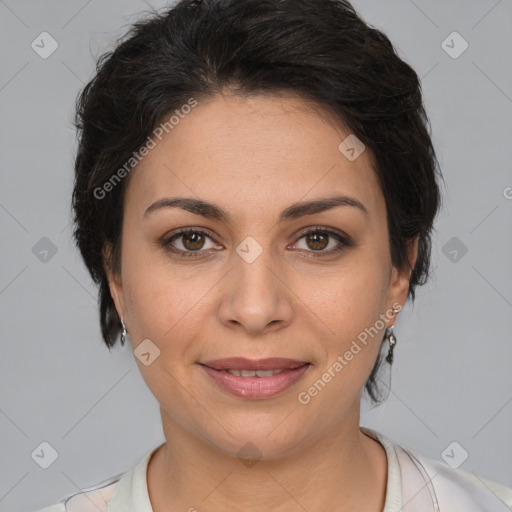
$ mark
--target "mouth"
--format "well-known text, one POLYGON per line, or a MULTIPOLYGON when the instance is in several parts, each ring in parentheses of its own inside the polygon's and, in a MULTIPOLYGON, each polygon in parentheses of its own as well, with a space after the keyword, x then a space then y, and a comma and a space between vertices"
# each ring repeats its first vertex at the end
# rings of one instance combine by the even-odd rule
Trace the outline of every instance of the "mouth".
POLYGON ((223 390, 239 397, 254 399, 260 399, 273 397, 289 389, 301 379, 312 363, 302 361, 282 358, 272 358, 260 360, 254 360, 243 358, 228 358, 198 363, 215 384, 223 390))
POLYGON ((283 369, 265 370, 255 370, 233 369, 226 370, 217 370, 220 371, 226 371, 231 374, 240 377, 254 377, 256 376, 262 378, 271 377, 280 373, 284 371, 283 369))

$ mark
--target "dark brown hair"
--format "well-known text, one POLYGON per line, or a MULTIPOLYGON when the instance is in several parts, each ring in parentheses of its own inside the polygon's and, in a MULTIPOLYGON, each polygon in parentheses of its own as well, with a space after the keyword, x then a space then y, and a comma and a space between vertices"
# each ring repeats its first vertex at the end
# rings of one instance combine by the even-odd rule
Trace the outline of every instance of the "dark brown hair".
MULTIPOLYGON (((437 178, 441 174, 431 139, 429 122, 424 109, 420 82, 414 70, 398 56, 387 36, 365 23, 347 0, 182 0, 160 13, 153 13, 133 24, 114 49, 98 58, 96 73, 77 99, 75 124, 79 140, 75 164, 75 181, 72 201, 76 242, 92 278, 99 286, 99 304, 102 335, 107 347, 113 347, 119 334, 120 322, 108 286, 105 264, 119 272, 123 201, 128 177, 106 189, 105 185, 145 142, 161 120, 189 102, 192 96, 197 102, 227 89, 241 95, 289 92, 326 108, 370 149, 386 203, 392 263, 397 269, 412 269, 408 294, 414 302, 416 286, 424 284, 429 276, 432 228, 441 200, 437 178), (419 239, 417 260, 413 269, 409 266, 408 245, 417 235, 419 239), (109 261, 105 262, 103 250, 107 243, 112 249, 109 261)), ((365 387, 373 402, 377 402, 376 378, 381 360, 380 354, 365 387)))

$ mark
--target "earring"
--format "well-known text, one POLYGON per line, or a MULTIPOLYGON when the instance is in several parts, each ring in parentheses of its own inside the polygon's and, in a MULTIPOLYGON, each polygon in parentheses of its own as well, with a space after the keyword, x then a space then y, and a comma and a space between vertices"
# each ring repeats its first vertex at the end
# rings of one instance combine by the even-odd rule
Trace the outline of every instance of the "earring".
POLYGON ((123 317, 121 317, 121 321, 122 329, 120 340, 122 345, 124 346, 124 344, 127 334, 127 330, 125 326, 123 321, 123 317))
POLYGON ((388 332, 386 337, 389 343, 389 348, 390 346, 386 359, 386 361, 392 364, 393 360, 393 351, 394 347, 396 344, 396 338, 393 332, 393 326, 392 326, 388 328, 388 332))
MULTIPOLYGON (((389 364, 392 364, 393 360, 393 351, 397 341, 393 331, 394 325, 392 325, 388 328, 386 336, 390 347, 387 355, 386 360, 389 364)), ((395 316, 401 311, 398 309, 393 308, 393 315, 395 316)))

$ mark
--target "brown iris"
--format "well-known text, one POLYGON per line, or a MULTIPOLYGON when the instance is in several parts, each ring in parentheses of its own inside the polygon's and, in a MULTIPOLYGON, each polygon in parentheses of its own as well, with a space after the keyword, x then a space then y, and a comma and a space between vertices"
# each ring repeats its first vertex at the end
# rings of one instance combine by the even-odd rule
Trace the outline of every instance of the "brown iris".
POLYGON ((191 250, 198 250, 202 248, 204 244, 204 235, 197 233, 191 232, 193 233, 184 233, 181 235, 183 240, 183 245, 186 249, 191 250))
POLYGON ((316 232, 317 233, 311 233, 307 235, 306 240, 307 240, 309 247, 315 250, 319 250, 323 249, 328 245, 328 241, 329 237, 328 235, 316 232), (312 241, 312 244, 309 244, 310 241, 312 241))

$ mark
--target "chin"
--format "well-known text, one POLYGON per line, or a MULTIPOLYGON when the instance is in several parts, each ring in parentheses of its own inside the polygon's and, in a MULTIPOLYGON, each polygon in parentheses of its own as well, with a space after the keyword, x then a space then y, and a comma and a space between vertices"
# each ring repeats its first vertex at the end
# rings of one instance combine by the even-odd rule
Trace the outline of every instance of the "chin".
POLYGON ((211 423, 205 426, 201 437, 214 448, 227 455, 241 459, 245 458, 267 460, 278 460, 301 448, 307 434, 304 430, 304 423, 300 430, 291 422, 290 418, 285 420, 286 414, 275 415, 249 414, 241 411, 237 416, 223 415, 224 421, 221 426, 217 425, 213 432, 211 423))

